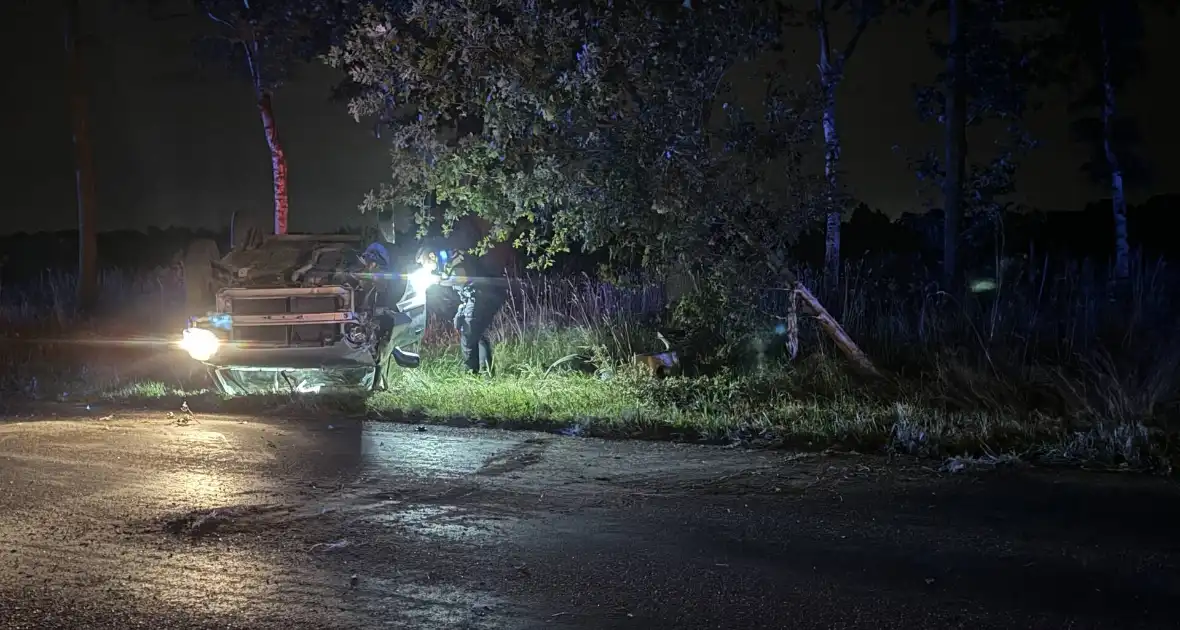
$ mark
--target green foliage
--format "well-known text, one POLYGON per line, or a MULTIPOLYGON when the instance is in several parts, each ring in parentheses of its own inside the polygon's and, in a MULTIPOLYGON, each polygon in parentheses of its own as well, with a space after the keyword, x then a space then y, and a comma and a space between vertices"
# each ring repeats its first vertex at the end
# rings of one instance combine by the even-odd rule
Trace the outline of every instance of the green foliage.
POLYGON ((463 215, 478 214, 494 226, 488 241, 512 239, 542 269, 573 247, 610 250, 613 261, 659 269, 756 263, 742 278, 780 274, 785 266, 785 248, 809 218, 813 181, 798 168, 804 146, 811 142, 812 93, 769 89, 762 119, 755 121, 735 105, 720 103, 730 70, 774 45, 781 29, 771 4, 745 0, 682 4, 607 1, 511 3, 493 0, 420 0, 383 9, 371 4, 344 42, 326 57, 330 65, 348 70, 356 92, 349 109, 356 118, 375 117, 390 131, 391 180, 368 196, 361 209, 410 208, 423 235, 439 223, 444 233, 463 215))
POLYGON ((756 296, 741 291, 742 283, 726 283, 722 278, 711 278, 703 281, 676 302, 670 314, 669 329, 676 331, 673 343, 681 354, 687 373, 696 374, 711 373, 729 366, 745 364, 752 339, 760 332, 758 324, 766 320, 748 306, 758 300, 756 296), (738 291, 731 288, 736 284, 738 291))

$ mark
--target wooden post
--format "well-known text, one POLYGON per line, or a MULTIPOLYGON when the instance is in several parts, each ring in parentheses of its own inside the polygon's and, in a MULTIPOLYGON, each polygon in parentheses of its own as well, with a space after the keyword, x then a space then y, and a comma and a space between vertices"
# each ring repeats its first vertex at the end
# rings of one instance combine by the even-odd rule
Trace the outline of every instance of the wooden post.
POLYGON ((804 310, 815 319, 837 346, 840 351, 859 369, 866 374, 876 377, 882 376, 865 354, 836 320, 805 286, 800 283, 796 283, 794 293, 803 303, 804 310))
POLYGON ((799 351, 798 326, 798 305, 799 297, 794 289, 789 292, 786 325, 786 334, 787 336, 786 347, 788 358, 792 361, 796 359, 799 351))

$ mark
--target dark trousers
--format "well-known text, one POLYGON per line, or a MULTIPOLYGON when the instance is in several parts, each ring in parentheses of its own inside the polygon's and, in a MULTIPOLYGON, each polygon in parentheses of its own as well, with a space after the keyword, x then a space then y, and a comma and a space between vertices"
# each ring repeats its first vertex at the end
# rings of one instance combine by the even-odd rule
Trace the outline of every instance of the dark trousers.
POLYGON ((487 337, 487 332, 507 297, 502 291, 492 290, 465 291, 454 322, 460 333, 460 348, 465 367, 470 371, 477 374, 485 370, 491 371, 493 360, 492 344, 487 337))
POLYGON ((390 370, 395 369, 394 360, 392 356, 394 346, 392 336, 393 318, 389 316, 383 316, 378 319, 379 330, 384 330, 378 344, 378 349, 376 357, 377 367, 375 374, 373 390, 385 391, 387 379, 390 370))

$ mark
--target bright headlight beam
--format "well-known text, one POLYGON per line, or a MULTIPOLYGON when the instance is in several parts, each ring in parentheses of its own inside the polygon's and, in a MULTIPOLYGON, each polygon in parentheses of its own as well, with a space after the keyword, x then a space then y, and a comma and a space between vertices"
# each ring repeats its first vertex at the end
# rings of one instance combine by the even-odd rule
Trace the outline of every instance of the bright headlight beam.
POLYGON ((439 278, 430 267, 422 267, 408 275, 408 281, 416 293, 423 293, 431 286, 439 282, 439 278))
POLYGON ((199 361, 207 361, 215 355, 220 345, 220 340, 214 333, 208 330, 197 328, 188 328, 183 331, 181 340, 178 345, 189 354, 192 359, 199 361))

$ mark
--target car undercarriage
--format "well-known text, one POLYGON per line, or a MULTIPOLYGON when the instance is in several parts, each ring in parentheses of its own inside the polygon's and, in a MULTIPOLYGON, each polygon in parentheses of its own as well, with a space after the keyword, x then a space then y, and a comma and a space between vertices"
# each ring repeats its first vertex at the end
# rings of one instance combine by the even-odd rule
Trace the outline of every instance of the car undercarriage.
POLYGON ((225 395, 284 392, 321 392, 326 390, 383 387, 385 370, 418 367, 418 350, 426 322, 426 291, 434 277, 427 272, 406 273, 382 243, 366 244, 360 237, 348 235, 284 235, 270 237, 253 247, 237 249, 210 264, 214 298, 204 314, 190 318, 179 344, 194 359, 208 365, 215 387, 225 395))

